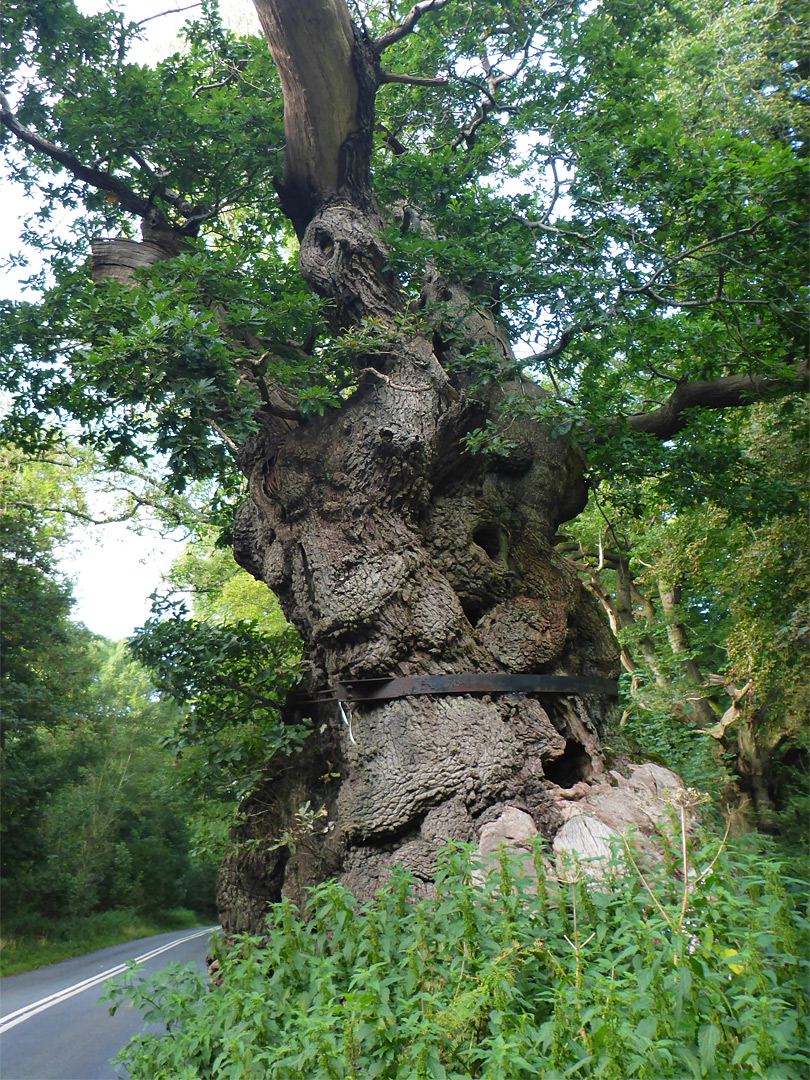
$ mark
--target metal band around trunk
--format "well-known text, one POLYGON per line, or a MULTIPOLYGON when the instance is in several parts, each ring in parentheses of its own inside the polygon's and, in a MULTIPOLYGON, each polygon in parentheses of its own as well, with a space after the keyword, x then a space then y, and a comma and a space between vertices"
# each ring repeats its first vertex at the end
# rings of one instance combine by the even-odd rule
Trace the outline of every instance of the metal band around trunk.
POLYGON ((407 696, 428 695, 508 693, 535 693, 618 696, 618 684, 613 680, 581 676, 466 673, 366 679, 346 679, 335 682, 333 688, 316 693, 310 697, 298 696, 299 703, 312 704, 323 701, 383 701, 407 696))

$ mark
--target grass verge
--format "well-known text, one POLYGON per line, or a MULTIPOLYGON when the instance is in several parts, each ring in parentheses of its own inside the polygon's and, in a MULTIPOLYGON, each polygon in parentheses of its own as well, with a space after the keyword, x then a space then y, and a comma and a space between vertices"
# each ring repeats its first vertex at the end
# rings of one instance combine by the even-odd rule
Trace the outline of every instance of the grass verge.
POLYGON ((192 928, 212 921, 210 914, 203 915, 185 908, 177 908, 165 913, 144 915, 132 909, 108 911, 84 917, 55 921, 38 914, 4 917, 0 931, 0 976, 6 977, 100 949, 168 931, 192 928))

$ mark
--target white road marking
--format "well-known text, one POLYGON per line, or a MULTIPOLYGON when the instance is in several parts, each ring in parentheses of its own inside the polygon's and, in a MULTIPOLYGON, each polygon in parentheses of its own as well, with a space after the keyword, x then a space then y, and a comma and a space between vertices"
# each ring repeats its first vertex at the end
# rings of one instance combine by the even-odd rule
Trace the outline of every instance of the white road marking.
POLYGON ((206 928, 176 940, 117 966, 33 1003, 0 1018, 0 1035, 28 1019, 74 996, 98 985, 125 971, 130 964, 141 964, 181 944, 207 934, 219 928, 215 926, 206 928))

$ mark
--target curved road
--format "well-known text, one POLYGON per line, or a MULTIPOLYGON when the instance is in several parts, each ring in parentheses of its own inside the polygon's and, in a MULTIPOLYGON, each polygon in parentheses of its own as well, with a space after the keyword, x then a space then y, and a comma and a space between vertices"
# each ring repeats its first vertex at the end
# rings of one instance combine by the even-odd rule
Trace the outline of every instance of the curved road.
POLYGON ((110 980, 124 971, 129 960, 135 960, 141 972, 152 974, 169 963, 196 964, 204 971, 209 939, 218 926, 193 930, 175 931, 112 947, 42 968, 0 980, 0 1077, 4 1080, 118 1080, 122 1075, 109 1062, 132 1036, 143 1030, 142 1015, 130 1006, 120 1006, 114 1016, 109 1015, 109 1005, 98 1003, 110 980))

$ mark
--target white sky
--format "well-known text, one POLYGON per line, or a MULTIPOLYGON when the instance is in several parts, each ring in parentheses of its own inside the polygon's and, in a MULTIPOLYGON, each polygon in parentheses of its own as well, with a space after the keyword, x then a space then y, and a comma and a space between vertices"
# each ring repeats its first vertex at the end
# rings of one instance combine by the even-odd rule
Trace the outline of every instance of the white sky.
POLYGON ((95 530, 76 529, 74 541, 66 549, 59 568, 73 580, 76 601, 72 616, 75 621, 84 623, 93 632, 115 640, 127 637, 150 616, 150 594, 160 585, 162 577, 182 550, 184 544, 152 534, 140 536, 123 523, 114 523, 95 530))
MULTIPOLYGON (((162 537, 152 530, 140 535, 122 522, 91 529, 77 528, 72 543, 66 547, 60 568, 73 582, 77 602, 73 611, 73 620, 84 623, 92 632, 117 640, 127 636, 149 616, 149 597, 182 549, 183 541, 162 537)), ((176 50, 178 31, 194 11, 156 18, 145 25, 150 35, 129 55, 141 64, 154 62, 176 50)), ((21 217, 24 201, 21 191, 7 186, 0 196, 0 251, 8 253, 20 250, 21 217)), ((128 0, 118 6, 133 20, 143 20, 150 16, 187 7, 189 0, 128 0)), ((227 0, 222 6, 226 23, 241 23, 254 12, 250 0, 227 0)), ((0 274, 0 295, 6 298, 20 298, 19 278, 31 272, 13 270, 0 274)), ((83 12, 92 14, 107 8, 106 0, 80 0, 78 5, 83 12)))

